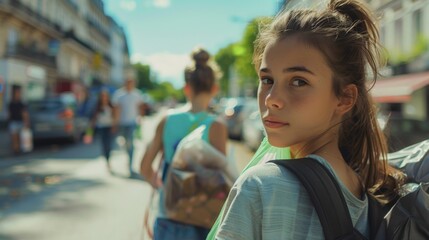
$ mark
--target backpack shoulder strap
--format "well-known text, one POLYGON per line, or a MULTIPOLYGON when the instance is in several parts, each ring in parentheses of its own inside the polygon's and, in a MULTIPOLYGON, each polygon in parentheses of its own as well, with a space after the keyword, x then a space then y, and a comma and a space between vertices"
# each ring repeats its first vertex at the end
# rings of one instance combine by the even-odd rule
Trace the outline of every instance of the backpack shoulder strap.
POLYGON ((303 158, 301 159, 279 160, 274 160, 270 161, 289 170, 294 173, 306 189, 314 206, 317 213, 323 229, 325 238, 326 240, 337 239, 352 234, 354 229, 347 205, 340 187, 332 174, 320 163, 316 160, 308 158, 303 158))

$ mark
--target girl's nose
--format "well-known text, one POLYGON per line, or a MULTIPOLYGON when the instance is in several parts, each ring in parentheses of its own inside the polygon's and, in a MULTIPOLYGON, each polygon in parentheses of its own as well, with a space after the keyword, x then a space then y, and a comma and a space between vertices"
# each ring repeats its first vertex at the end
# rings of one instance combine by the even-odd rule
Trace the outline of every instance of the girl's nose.
POLYGON ((268 94, 265 99, 265 105, 269 108, 279 109, 283 108, 284 104, 282 97, 282 93, 273 86, 268 94))

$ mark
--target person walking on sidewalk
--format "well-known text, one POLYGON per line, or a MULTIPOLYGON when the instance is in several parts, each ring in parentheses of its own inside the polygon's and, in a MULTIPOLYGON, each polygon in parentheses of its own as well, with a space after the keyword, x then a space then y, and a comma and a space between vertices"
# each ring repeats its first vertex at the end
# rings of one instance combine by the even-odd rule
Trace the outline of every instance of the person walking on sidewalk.
POLYGON ((210 229, 208 229, 174 221, 168 218, 164 204, 163 181, 165 181, 168 168, 172 162, 175 151, 178 144, 189 132, 192 126, 198 126, 204 124, 208 130, 204 132, 203 139, 208 142, 216 149, 223 154, 226 155, 227 133, 227 129, 224 123, 218 120, 215 115, 209 114, 208 109, 209 103, 216 94, 218 89, 215 83, 215 71, 207 64, 210 56, 204 49, 197 48, 193 53, 194 64, 185 70, 185 84, 184 91, 191 109, 171 112, 162 118, 157 127, 154 138, 150 142, 148 146, 141 162, 141 173, 150 185, 159 191, 159 208, 154 227, 154 239, 159 240, 170 240, 179 239, 198 240, 205 239, 210 229), (164 157, 162 170, 159 172, 152 168, 152 164, 158 153, 162 153, 164 157))
POLYGON ((115 91, 112 98, 113 105, 115 110, 113 127, 113 131, 119 130, 119 135, 122 135, 125 141, 125 144, 129 159, 129 166, 130 176, 136 175, 132 168, 133 160, 134 146, 133 142, 134 138, 134 133, 138 124, 140 124, 140 115, 144 115, 145 109, 143 97, 140 91, 135 88, 135 79, 132 77, 127 77, 125 80, 124 87, 121 88, 115 91))
POLYGON ((112 127, 113 123, 115 109, 110 99, 110 95, 107 89, 102 89, 99 94, 97 104, 93 115, 91 119, 91 128, 93 129, 95 128, 96 135, 100 137, 103 155, 105 158, 109 172, 111 172, 110 157, 111 150, 112 146, 113 131, 112 127))
POLYGON ((9 132, 11 137, 11 141, 12 149, 14 154, 18 154, 22 151, 20 150, 21 144, 20 133, 23 128, 29 128, 30 124, 29 115, 27 110, 27 106, 23 103, 22 98, 22 91, 21 86, 17 85, 12 85, 12 99, 8 106, 8 124, 9 132))

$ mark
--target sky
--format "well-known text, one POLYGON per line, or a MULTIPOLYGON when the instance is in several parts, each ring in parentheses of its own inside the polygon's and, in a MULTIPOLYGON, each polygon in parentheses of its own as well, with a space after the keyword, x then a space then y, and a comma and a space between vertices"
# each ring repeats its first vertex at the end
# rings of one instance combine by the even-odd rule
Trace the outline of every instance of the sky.
POLYGON ((205 47, 213 56, 220 49, 234 42, 240 41, 247 23, 255 17, 264 16, 271 16, 277 12, 280 0, 104 0, 106 13, 111 16, 123 27, 127 36, 131 59, 133 63, 139 62, 150 65, 153 72, 157 74, 159 81, 171 81, 175 87, 183 87, 183 69, 190 61, 189 53, 197 46, 205 47))

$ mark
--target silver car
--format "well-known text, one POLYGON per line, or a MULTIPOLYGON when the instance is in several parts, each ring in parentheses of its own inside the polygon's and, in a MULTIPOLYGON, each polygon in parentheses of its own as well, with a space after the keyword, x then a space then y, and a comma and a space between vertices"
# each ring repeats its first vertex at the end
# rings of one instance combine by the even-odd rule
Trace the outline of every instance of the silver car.
POLYGON ((252 107, 251 112, 248 117, 247 116, 243 122, 243 140, 244 144, 248 146, 251 150, 256 150, 260 145, 265 135, 264 129, 257 104, 252 107))
POLYGON ((28 107, 31 125, 31 129, 33 133, 33 140, 64 138, 72 140, 74 142, 78 141, 87 127, 89 122, 87 118, 78 116, 75 113, 76 103, 74 99, 59 96, 57 97, 52 97, 40 100, 32 101, 28 103, 28 107))
POLYGON ((255 105, 257 108, 257 102, 255 98, 230 98, 225 100, 224 101, 223 106, 221 111, 220 116, 224 118, 227 125, 228 130, 228 134, 230 138, 238 140, 242 140, 243 136, 243 124, 244 120, 248 117, 255 105))

